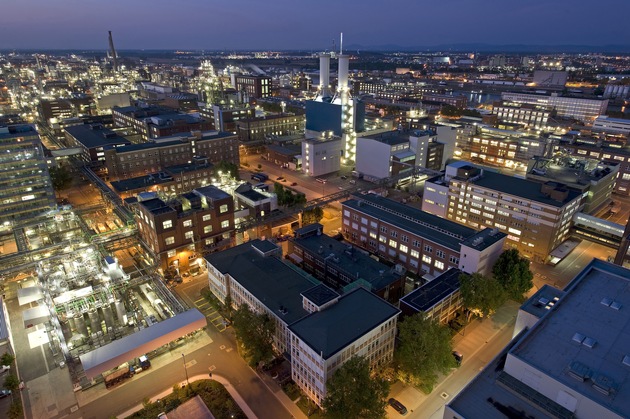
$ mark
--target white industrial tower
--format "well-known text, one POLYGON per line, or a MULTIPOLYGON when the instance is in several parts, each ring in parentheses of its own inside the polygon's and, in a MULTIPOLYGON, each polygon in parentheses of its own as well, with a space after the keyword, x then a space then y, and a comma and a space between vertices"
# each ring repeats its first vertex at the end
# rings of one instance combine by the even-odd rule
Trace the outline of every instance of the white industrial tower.
POLYGON ((344 150, 345 164, 350 164, 354 163, 356 154, 356 136, 354 118, 354 104, 351 98, 348 84, 349 78, 349 55, 343 54, 343 32, 340 41, 340 48, 338 72, 338 78, 337 93, 333 102, 341 104, 342 110, 342 139, 344 150))

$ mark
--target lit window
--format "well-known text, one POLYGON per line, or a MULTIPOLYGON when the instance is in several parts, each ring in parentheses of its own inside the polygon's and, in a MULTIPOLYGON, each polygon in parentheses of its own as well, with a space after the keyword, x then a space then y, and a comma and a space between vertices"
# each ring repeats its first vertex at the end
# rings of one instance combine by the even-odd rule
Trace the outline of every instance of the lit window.
POLYGON ((183 222, 183 226, 186 227, 191 227, 192 225, 192 220, 186 220, 183 222))
POLYGON ((211 225, 206 225, 208 226, 204 226, 204 230, 203 230, 205 234, 212 232, 213 228, 213 226, 211 225))
POLYGON ((175 240, 176 239, 172 236, 165 238, 165 243, 166 245, 170 245, 174 244, 175 240))
POLYGON ((163 228, 166 229, 171 228, 173 227, 173 223, 172 220, 165 220, 167 221, 163 221, 163 228))
POLYGON ((228 205, 226 204, 224 204, 220 206, 220 213, 224 213, 228 211, 228 205))
POLYGON ((221 228, 229 228, 230 225, 229 220, 225 220, 221 222, 221 228))
POLYGON ((422 257, 422 261, 429 264, 431 263, 432 259, 431 257, 427 255, 423 255, 422 257))
POLYGON ((209 221, 211 219, 211 215, 209 214, 205 214, 202 218, 203 221, 209 221))

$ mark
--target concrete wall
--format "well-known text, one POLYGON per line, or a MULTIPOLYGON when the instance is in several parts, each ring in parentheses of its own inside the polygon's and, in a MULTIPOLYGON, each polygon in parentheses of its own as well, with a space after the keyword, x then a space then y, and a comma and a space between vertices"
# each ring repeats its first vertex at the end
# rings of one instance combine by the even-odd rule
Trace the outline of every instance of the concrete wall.
POLYGON ((390 176, 391 147, 387 144, 372 139, 364 138, 357 138, 356 169, 359 173, 379 179, 385 178, 390 176))

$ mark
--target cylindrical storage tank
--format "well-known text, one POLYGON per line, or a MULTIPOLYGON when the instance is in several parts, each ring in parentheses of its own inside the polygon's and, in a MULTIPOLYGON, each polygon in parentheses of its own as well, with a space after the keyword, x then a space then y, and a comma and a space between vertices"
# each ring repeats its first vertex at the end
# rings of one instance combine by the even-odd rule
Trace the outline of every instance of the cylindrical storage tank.
POLYGON ((70 317, 69 319, 68 317, 68 326, 71 331, 75 331, 77 330, 75 318, 74 317, 70 317))
POLYGON ((126 312, 123 302, 119 301, 118 301, 116 302, 115 303, 116 313, 118 320, 118 322, 122 325, 124 325, 124 316, 126 312))
POLYGON ((102 331, 101 322, 100 318, 97 311, 93 309, 93 311, 88 312, 89 320, 90 318, 91 333, 96 333, 100 331, 102 331))
POLYGON ((62 323, 61 324, 61 329, 64 339, 64 340, 68 341, 72 336, 72 333, 69 322, 64 322, 62 323))
POLYGON ((106 329, 109 329, 110 327, 114 327, 114 323, 112 310, 110 305, 106 305, 102 307, 102 316, 104 320, 106 325, 106 329))
POLYGON ((80 314, 75 317, 75 321, 77 330, 77 332, 85 337, 88 337, 88 332, 85 320, 83 314, 80 314))
POLYGON ((322 92, 322 96, 329 96, 330 92, 328 91, 330 83, 330 58, 331 58, 330 54, 324 53, 319 55, 320 59, 320 91, 322 92))
POLYGON ((338 81, 338 90, 339 92, 348 90, 348 85, 349 63, 349 56, 344 54, 345 55, 339 55, 338 81))

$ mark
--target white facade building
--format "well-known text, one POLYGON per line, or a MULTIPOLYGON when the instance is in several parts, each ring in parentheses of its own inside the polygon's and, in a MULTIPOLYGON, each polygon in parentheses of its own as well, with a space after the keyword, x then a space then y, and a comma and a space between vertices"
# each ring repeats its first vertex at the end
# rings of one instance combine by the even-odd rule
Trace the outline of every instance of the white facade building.
POLYGON ((608 106, 608 99, 591 99, 567 97, 559 96, 556 92, 549 95, 529 93, 503 92, 501 93, 502 100, 520 103, 525 103, 553 107, 556 111, 558 116, 568 118, 572 118, 586 122, 592 122, 597 116, 605 114, 608 106))

